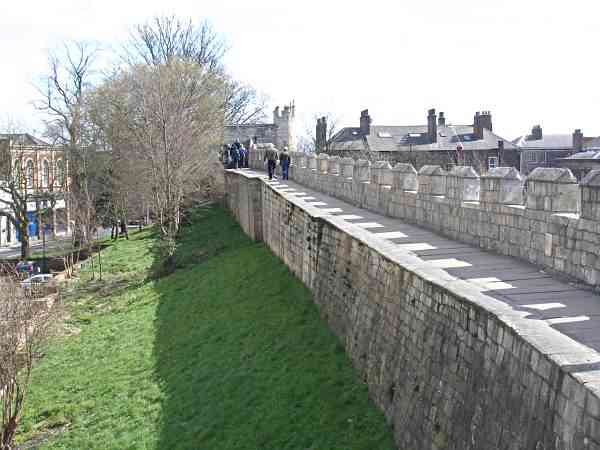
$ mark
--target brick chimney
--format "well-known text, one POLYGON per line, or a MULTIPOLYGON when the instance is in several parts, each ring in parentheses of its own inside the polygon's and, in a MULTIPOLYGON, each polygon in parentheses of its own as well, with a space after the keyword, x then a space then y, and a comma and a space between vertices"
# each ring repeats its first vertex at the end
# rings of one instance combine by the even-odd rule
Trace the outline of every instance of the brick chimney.
POLYGON ((536 125, 532 128, 531 135, 532 140, 540 140, 543 138, 543 134, 542 129, 540 125, 536 125))
POLYGON ((498 151, 498 166, 502 166, 502 165, 504 162, 504 142, 503 140, 499 140, 497 141, 498 151))
POLYGON ((445 126, 445 119, 444 112, 440 112, 438 118, 438 126, 445 126))
POLYGON ((360 122, 360 131, 362 135, 368 135, 370 134, 370 130, 371 118, 369 114, 368 109, 364 109, 366 110, 361 111, 360 122))
POLYGON ((432 143, 436 143, 437 141, 437 129, 436 114, 435 109, 429 109, 428 112, 427 122, 428 126, 428 134, 429 142, 432 143))
POLYGON ((322 152, 327 150, 327 119, 325 116, 317 119, 316 132, 315 151, 322 152))
POLYGON ((581 129, 576 129, 572 135, 573 149, 574 152, 579 152, 583 151, 583 143, 584 137, 581 131, 581 129))
POLYGON ((474 118, 473 128, 474 128, 473 134, 475 135, 477 139, 483 139, 484 135, 483 129, 487 129, 492 132, 492 117, 490 111, 483 111, 481 112, 476 112, 474 118))

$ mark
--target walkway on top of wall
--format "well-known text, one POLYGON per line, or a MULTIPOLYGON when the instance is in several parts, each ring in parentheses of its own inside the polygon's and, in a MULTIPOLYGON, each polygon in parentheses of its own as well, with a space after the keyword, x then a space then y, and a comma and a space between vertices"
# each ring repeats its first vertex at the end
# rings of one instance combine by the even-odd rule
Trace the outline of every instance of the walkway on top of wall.
MULTIPOLYGON (((479 248, 443 237, 431 231, 406 223, 399 219, 388 217, 359 208, 289 180, 278 180, 267 181, 276 191, 285 192, 327 213, 362 227, 382 239, 393 242, 400 249, 408 250, 433 266, 445 270, 450 276, 467 281, 483 293, 509 305, 514 309, 529 313, 528 318, 544 321, 557 330, 578 342, 600 352, 600 296, 577 285, 556 279, 533 265, 508 256, 504 256, 485 251, 479 248)), ((248 173, 261 174, 255 170, 243 169, 248 173)))

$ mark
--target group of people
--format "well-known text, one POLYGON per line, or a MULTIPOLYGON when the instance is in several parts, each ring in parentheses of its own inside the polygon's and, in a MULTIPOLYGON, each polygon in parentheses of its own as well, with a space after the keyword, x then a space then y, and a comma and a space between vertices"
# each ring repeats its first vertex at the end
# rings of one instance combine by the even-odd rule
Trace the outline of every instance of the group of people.
POLYGON ((249 168, 249 150, 245 148, 237 139, 234 144, 226 145, 223 154, 223 162, 226 168, 228 169, 249 168))
POLYGON ((291 163, 291 159, 287 147, 284 147, 283 152, 278 152, 273 146, 266 151, 264 159, 267 165, 268 176, 271 181, 275 175, 275 171, 278 161, 281 167, 282 177, 283 180, 288 180, 289 172, 289 167, 291 163))
MULTIPOLYGON (((233 144, 224 145, 223 156, 223 164, 228 169, 249 168, 249 149, 245 148, 237 139, 233 144)), ((275 178, 275 170, 278 164, 281 166, 282 177, 283 181, 288 179, 289 169, 291 161, 287 146, 280 153, 274 147, 270 147, 266 151, 264 159, 267 165, 269 179, 275 178)), ((251 147, 255 148, 251 141, 251 147)))

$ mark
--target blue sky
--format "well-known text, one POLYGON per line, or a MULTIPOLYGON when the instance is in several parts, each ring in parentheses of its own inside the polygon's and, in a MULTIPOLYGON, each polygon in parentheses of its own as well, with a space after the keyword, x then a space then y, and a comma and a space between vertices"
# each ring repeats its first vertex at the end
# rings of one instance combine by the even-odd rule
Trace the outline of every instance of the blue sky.
POLYGON ((0 122, 8 115, 32 128, 39 128, 40 119, 30 103, 37 96, 32 84, 46 68, 46 52, 65 39, 81 39, 105 43, 107 59, 112 47, 127 36, 128 28, 161 13, 210 20, 230 45, 226 64, 235 77, 252 84, 269 97, 273 106, 295 100, 299 117, 298 129, 313 128, 313 114, 331 112, 344 125, 357 125, 360 109, 369 108, 374 124, 388 125, 424 123, 428 107, 444 111, 450 123, 470 123, 476 110, 492 110, 495 131, 510 139, 528 131, 532 125, 540 123, 546 133, 569 133, 580 127, 586 135, 600 135, 600 94, 598 90, 598 45, 600 41, 600 7, 595 2, 579 0, 563 1, 512 0, 480 1, 463 0, 343 1, 287 1, 255 0, 251 2, 224 0, 211 2, 170 0, 101 0, 21 0, 0 2, 0 122))

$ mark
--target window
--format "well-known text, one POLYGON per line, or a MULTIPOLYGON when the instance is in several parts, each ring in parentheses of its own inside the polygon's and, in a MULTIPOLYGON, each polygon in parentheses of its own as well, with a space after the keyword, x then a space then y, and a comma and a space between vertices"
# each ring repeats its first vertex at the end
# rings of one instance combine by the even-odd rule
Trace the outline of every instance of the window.
POLYGON ((498 165, 498 157, 489 157, 488 160, 488 169, 492 169, 497 167, 498 165))
POLYGON ((29 188, 33 188, 34 186, 34 164, 32 160, 28 160, 26 164, 26 179, 27 187, 29 188))
POLYGON ((536 153, 531 151, 527 152, 527 161, 530 162, 535 162, 536 160, 536 153))
POLYGON ((42 186, 44 187, 48 187, 49 183, 50 173, 50 169, 49 164, 47 160, 44 160, 42 164, 42 186))
POLYGON ((59 159, 56 163, 56 180, 59 185, 63 185, 64 181, 65 172, 64 171, 64 163, 62 159, 59 159))
POLYGON ((380 138, 390 138, 392 137, 391 133, 383 131, 381 131, 377 133, 380 138))
POLYGON ((22 177, 21 170, 21 161, 19 160, 15 162, 14 167, 14 171, 13 175, 14 177, 14 181, 16 184, 20 184, 21 182, 21 175, 22 177))

